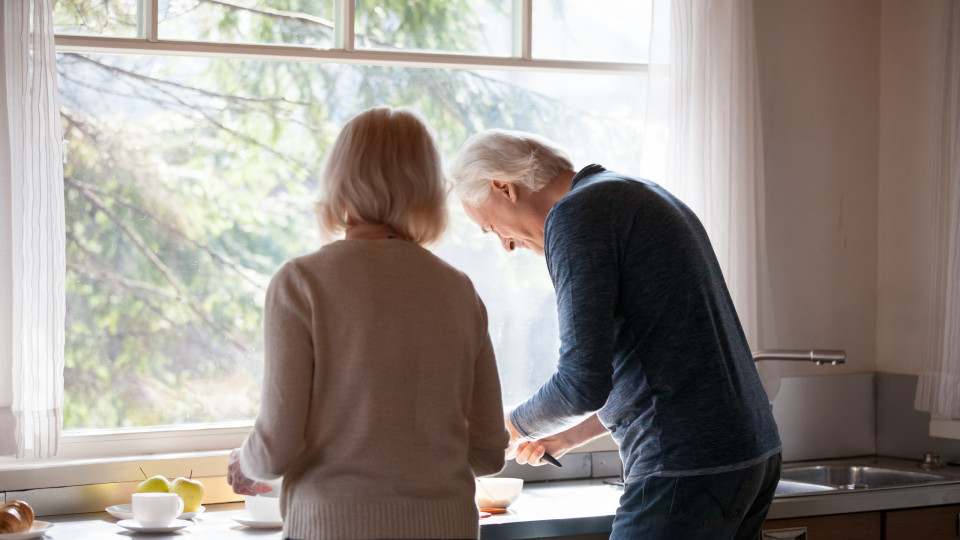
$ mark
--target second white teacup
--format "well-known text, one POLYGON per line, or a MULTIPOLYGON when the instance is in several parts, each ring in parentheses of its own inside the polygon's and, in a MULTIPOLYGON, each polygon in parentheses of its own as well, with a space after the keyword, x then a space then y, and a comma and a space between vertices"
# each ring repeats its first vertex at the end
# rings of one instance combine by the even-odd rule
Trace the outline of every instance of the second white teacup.
POLYGON ((135 520, 143 527, 165 527, 169 525, 182 513, 184 506, 184 500, 176 493, 154 492, 145 492, 143 493, 133 493, 132 498, 132 512, 135 520))
POLYGON ((279 503, 279 494, 278 489, 268 493, 255 496, 249 495, 245 496, 245 507, 250 518, 256 521, 276 523, 282 521, 279 503))

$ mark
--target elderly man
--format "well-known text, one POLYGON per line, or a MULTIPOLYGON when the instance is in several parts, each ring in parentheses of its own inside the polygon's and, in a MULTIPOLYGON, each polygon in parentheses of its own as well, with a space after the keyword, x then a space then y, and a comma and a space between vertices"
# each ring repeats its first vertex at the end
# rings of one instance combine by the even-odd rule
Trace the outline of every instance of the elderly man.
POLYGON ((609 431, 620 448, 626 486, 614 521, 612 539, 757 539, 778 483, 781 463, 778 432, 740 324, 706 232, 693 211, 657 184, 590 165, 576 172, 563 151, 555 143, 528 133, 489 129, 467 140, 451 167, 451 176, 466 213, 483 231, 495 234, 506 251, 525 248, 544 255, 556 292, 561 342, 557 371, 535 395, 508 415, 511 443, 508 455, 521 463, 539 465, 546 450, 556 457, 609 431))

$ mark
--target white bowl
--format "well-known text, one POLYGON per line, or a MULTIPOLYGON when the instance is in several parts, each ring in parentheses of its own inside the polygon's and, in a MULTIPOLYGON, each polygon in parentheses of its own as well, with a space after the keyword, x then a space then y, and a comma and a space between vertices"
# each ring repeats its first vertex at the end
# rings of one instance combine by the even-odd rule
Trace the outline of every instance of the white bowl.
POLYGON ((521 493, 523 485, 523 480, 518 478, 482 477, 476 479, 476 488, 475 499, 476 503, 479 508, 506 508, 516 501, 521 493))

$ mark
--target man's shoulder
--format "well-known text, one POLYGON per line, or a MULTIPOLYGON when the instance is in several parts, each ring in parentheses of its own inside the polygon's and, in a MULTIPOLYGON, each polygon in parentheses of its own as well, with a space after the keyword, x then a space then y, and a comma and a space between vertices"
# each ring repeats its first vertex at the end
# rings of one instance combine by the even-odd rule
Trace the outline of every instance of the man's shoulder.
POLYGON ((654 193, 659 187, 654 183, 644 179, 626 175, 611 170, 602 170, 578 179, 569 192, 556 203, 548 216, 548 220, 552 217, 556 219, 566 219, 583 214, 609 214, 619 208, 627 208, 641 203, 644 198, 659 196, 654 193))
POLYGON ((600 233, 604 230, 617 236, 617 231, 646 230, 653 225, 662 228, 674 224, 679 227, 688 228, 691 221, 696 221, 695 215, 678 199, 657 183, 643 178, 626 175, 615 171, 602 170, 593 174, 581 177, 572 187, 570 191, 556 203, 548 214, 545 226, 545 237, 579 237, 584 235, 583 227, 589 227, 600 233))

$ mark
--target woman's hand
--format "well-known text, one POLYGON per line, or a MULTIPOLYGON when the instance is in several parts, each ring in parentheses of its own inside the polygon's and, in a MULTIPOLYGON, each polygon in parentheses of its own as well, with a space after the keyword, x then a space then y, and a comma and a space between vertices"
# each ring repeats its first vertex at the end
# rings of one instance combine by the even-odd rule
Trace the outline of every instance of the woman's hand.
POLYGON ((257 495, 270 492, 273 489, 268 485, 250 479, 243 474, 240 464, 240 449, 236 448, 230 454, 228 463, 227 480, 235 493, 242 495, 257 495))

